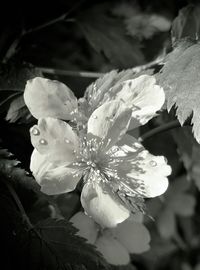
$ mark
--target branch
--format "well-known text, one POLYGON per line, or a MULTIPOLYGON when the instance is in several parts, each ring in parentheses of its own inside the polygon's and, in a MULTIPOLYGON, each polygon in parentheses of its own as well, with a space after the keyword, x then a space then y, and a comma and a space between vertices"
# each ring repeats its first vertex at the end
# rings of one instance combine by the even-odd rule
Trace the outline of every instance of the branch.
POLYGON ((19 36, 15 39, 8 49, 5 56, 3 60, 3 63, 6 63, 15 53, 23 37, 34 32, 36 32, 47 27, 52 25, 58 22, 65 21, 67 17, 68 16, 84 2, 87 0, 81 0, 77 2, 71 9, 60 16, 51 20, 40 25, 35 27, 28 30, 23 30, 19 36))
POLYGON ((139 139, 140 143, 141 142, 153 136, 163 132, 168 131, 172 129, 181 127, 181 125, 178 120, 173 120, 175 121, 172 121, 168 123, 164 124, 149 131, 142 135, 139 139))
POLYGON ((82 71, 74 71, 58 69, 49 68, 41 67, 37 67, 37 69, 44 73, 58 75, 72 76, 79 77, 96 78, 98 78, 103 75, 105 74, 103 73, 98 72, 82 71))

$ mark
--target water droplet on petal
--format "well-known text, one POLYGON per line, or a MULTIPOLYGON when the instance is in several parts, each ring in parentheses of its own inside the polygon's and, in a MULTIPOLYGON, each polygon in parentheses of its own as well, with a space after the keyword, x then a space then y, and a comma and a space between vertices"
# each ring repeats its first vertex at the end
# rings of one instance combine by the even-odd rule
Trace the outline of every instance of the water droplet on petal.
POLYGON ((47 145, 47 141, 44 139, 40 139, 39 142, 41 145, 47 145))
POLYGON ((92 116, 94 117, 92 118, 97 119, 97 116, 95 115, 92 116))
POLYGON ((71 142, 67 139, 65 139, 65 143, 69 144, 71 142))
POLYGON ((152 160, 148 163, 153 167, 157 166, 157 162, 153 160, 152 160))
POLYGON ((32 134, 36 136, 40 135, 40 131, 36 128, 34 127, 31 131, 32 134))

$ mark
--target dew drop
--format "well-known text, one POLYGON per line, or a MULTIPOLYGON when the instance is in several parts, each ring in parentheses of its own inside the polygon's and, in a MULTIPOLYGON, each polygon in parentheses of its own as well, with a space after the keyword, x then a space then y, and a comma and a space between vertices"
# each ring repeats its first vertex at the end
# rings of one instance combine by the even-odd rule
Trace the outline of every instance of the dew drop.
POLYGON ((65 139, 65 143, 69 144, 71 142, 67 139, 65 139))
POLYGON ((33 128, 31 131, 32 134, 36 136, 40 135, 40 131, 36 128, 33 128))
POLYGON ((95 119, 97 119, 97 116, 95 115, 92 117, 95 119))
POLYGON ((39 142, 41 145, 47 145, 47 141, 44 139, 40 139, 39 142))
POLYGON ((157 162, 152 160, 148 163, 153 167, 157 166, 157 162))

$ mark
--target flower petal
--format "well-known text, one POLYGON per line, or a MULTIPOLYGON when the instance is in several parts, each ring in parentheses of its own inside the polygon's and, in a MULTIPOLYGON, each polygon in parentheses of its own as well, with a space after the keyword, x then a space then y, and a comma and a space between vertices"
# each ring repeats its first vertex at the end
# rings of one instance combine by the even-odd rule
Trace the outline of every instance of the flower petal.
POLYGON ((124 246, 122 245, 115 239, 110 236, 106 235, 99 237, 96 243, 94 244, 96 245, 98 250, 102 253, 103 257, 111 264, 116 265, 125 265, 129 263, 130 261, 130 257, 128 252, 124 246))
POLYGON ((52 117, 61 119, 68 120, 72 119, 72 112, 77 109, 77 100, 72 91, 64 84, 60 82, 53 80, 46 79, 41 77, 37 77, 33 79, 28 81, 27 82, 24 94, 24 98, 25 102, 31 113, 34 117, 38 119, 44 117, 52 117))
POLYGON ((156 85, 156 81, 154 76, 146 75, 142 75, 134 79, 126 81, 121 83, 120 88, 117 84, 115 99, 119 100, 123 100, 128 107, 132 109, 132 120, 130 124, 130 128, 134 128, 141 124, 143 125, 148 122, 151 118, 155 116, 156 111, 160 110, 164 103, 165 99, 165 95, 163 90, 160 86, 156 85))
POLYGON ((90 216, 98 223, 103 227, 115 227, 118 223, 122 222, 129 217, 129 211, 112 196, 112 194, 105 193, 99 184, 92 183, 88 183, 84 185, 81 196, 81 202, 84 209, 86 213, 90 216))
POLYGON ((81 177, 81 174, 72 169, 67 167, 66 165, 58 166, 54 162, 50 162, 47 155, 43 154, 41 154, 35 149, 32 154, 30 168, 36 180, 41 187, 41 191, 49 195, 61 194, 67 192, 74 190, 81 177))
POLYGON ((78 138, 74 131, 72 130, 71 126, 64 122, 64 121, 48 117, 49 118, 38 119, 38 125, 33 126, 30 131, 31 135, 31 141, 34 147, 42 154, 48 154, 50 161, 63 161, 65 162, 74 160, 74 151, 78 146, 78 138))
POLYGON ((108 142, 107 147, 108 148, 115 144, 126 132, 128 128, 131 116, 131 110, 126 107, 121 101, 113 101, 104 104, 95 110, 90 117, 88 121, 88 133, 92 133, 94 135, 104 139, 108 142))
POLYGON ((116 237, 121 244, 131 253, 139 254, 140 253, 147 251, 150 247, 149 248, 150 236, 149 232, 147 229, 142 223, 135 222, 132 220, 128 219, 123 222, 119 224, 118 225, 117 227, 113 229, 116 237))
POLYGON ((141 193, 146 197, 155 197, 160 195, 164 193, 168 187, 168 181, 167 176, 169 176, 171 172, 171 168, 166 162, 164 157, 162 156, 155 156, 150 154, 147 150, 142 150, 138 155, 137 159, 134 161, 132 163, 133 168, 131 172, 127 174, 129 177, 133 179, 133 181, 138 180, 136 181, 140 184, 138 188, 139 193, 141 193))
POLYGON ((86 215, 82 212, 79 212, 75 214, 70 220, 73 224, 79 231, 76 233, 80 236, 87 239, 89 243, 94 244, 97 238, 98 230, 98 228, 94 221, 88 216, 86 215))

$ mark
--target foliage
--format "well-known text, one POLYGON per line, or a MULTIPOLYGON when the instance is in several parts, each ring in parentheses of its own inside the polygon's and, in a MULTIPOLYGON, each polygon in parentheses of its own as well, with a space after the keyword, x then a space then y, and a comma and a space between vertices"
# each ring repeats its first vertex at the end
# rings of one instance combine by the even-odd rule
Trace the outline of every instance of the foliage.
POLYGON ((176 112, 179 121, 183 125, 186 120, 192 115, 192 119, 193 129, 194 135, 198 142, 200 142, 199 119, 199 102, 200 98, 199 89, 199 82, 197 78, 198 71, 200 67, 200 60, 199 58, 200 46, 198 42, 196 43, 186 40, 184 40, 179 42, 172 52, 167 56, 165 64, 160 73, 158 77, 159 82, 165 90, 166 95, 167 99, 167 109, 170 110, 174 104, 177 108, 176 112))
POLYGON ((198 1, 157 0, 145 1, 59 1, 52 3, 46 0, 44 9, 39 0, 26 4, 10 2, 1 11, 0 54, 0 203, 0 237, 2 247, 0 269, 50 269, 85 270, 102 269, 125 270, 171 270, 200 269, 199 250, 200 202, 199 198, 200 182, 200 95, 199 87, 200 51, 199 37, 200 33, 200 7, 198 1), (29 129, 37 121, 30 114, 24 102, 23 95, 26 81, 38 76, 61 81, 73 89, 76 97, 83 97, 90 101, 90 105, 93 109, 106 100, 109 95, 108 90, 121 82, 138 77, 143 74, 156 75, 157 84, 163 87, 166 98, 166 104, 159 113, 158 117, 153 119, 144 126, 127 132, 138 137, 145 138, 143 142, 145 148, 153 154, 166 156, 172 169, 167 192, 156 199, 146 199, 147 206, 144 222, 151 235, 150 250, 142 254, 132 254, 130 264, 123 266, 110 266, 95 247, 77 235, 77 230, 69 221, 74 214, 81 210, 80 195, 82 187, 82 181, 74 191, 66 194, 51 196, 44 195, 32 175, 29 168, 31 153, 33 149, 30 142, 29 129), (1 19, 6 16, 6 20, 1 19))

